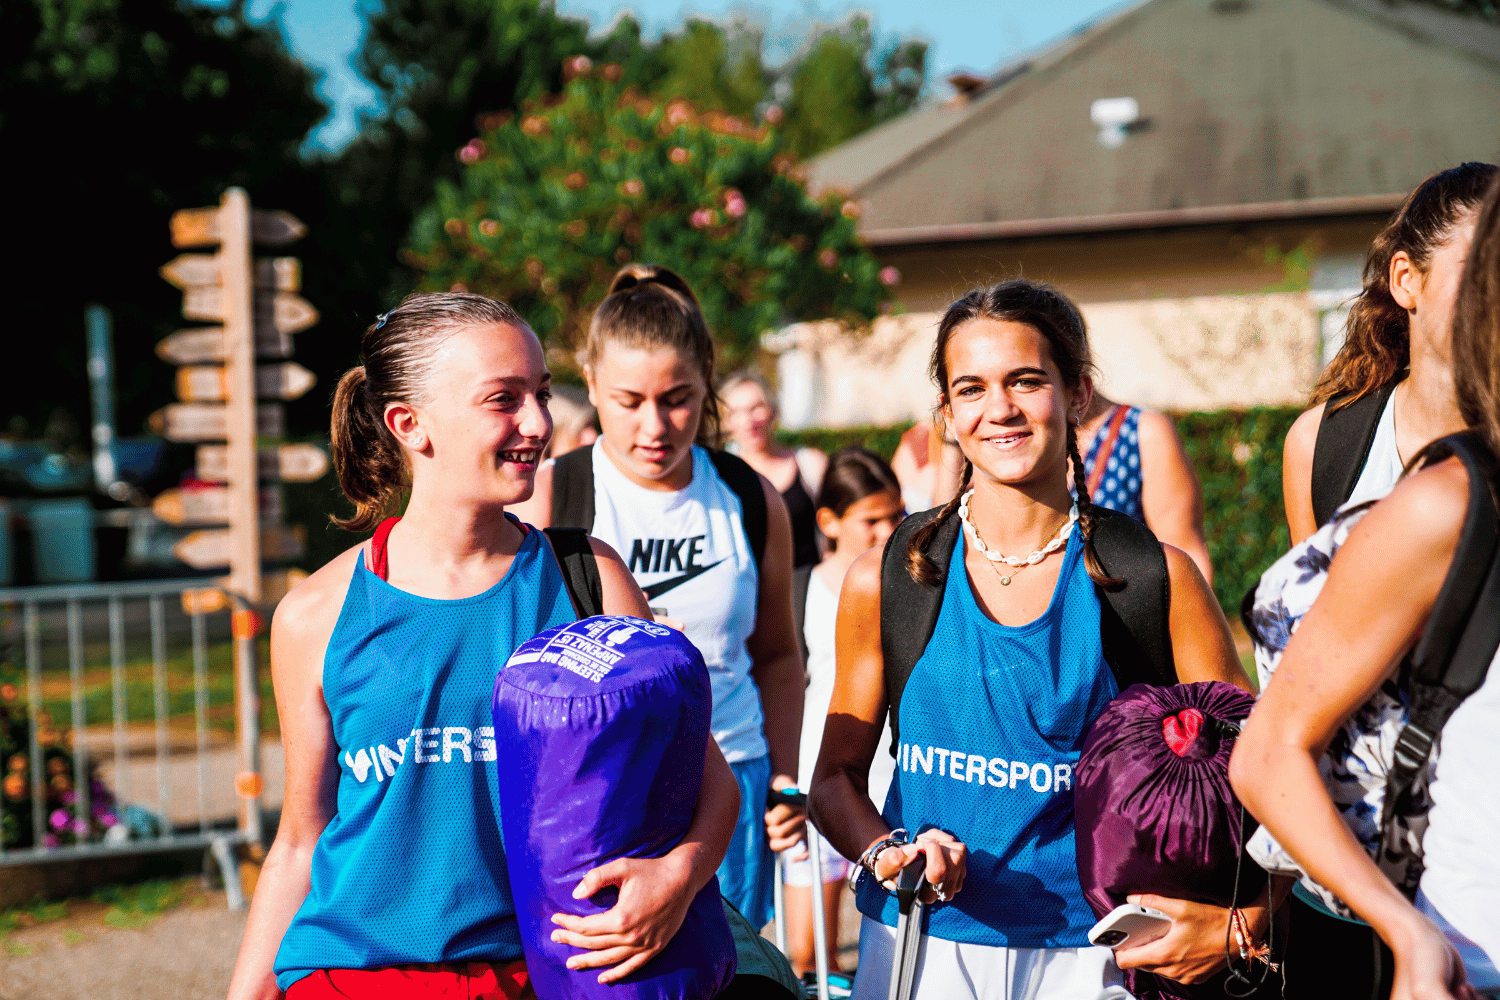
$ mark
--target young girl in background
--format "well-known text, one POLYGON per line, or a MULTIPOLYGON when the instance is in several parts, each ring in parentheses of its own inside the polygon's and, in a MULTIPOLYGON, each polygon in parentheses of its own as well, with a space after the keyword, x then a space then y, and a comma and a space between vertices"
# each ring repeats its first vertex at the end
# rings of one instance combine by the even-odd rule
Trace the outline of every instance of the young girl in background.
POLYGON ((592 319, 582 356, 591 400, 598 410, 602 434, 596 442, 539 469, 531 516, 557 526, 585 528, 618 551, 660 620, 681 627, 708 664, 713 693, 712 730, 741 787, 740 815, 728 854, 718 872, 722 893, 758 928, 770 921, 775 878, 773 852, 793 848, 802 836, 802 816, 782 804, 767 812, 768 791, 797 785, 797 754, 804 682, 791 609, 792 533, 786 507, 774 486, 739 459, 717 450, 719 407, 714 392, 714 346, 696 296, 680 276, 665 268, 634 263, 620 271, 592 319), (750 530, 759 512, 758 538, 750 530))
MULTIPOLYGON (((806 594, 802 618, 807 677, 798 771, 807 781, 816 763, 835 677, 835 628, 839 591, 848 568, 865 551, 882 546, 904 515, 899 482, 888 464, 876 454, 864 448, 849 447, 832 455, 815 502, 817 523, 827 541, 828 551, 820 563, 798 569, 793 594, 806 594)), ((785 871, 788 947, 793 965, 801 975, 815 968, 811 903, 812 865, 803 848, 787 861, 785 871)), ((829 970, 838 970, 839 911, 850 864, 823 838, 821 859, 829 970)), ((889 753, 877 754, 870 781, 871 798, 882 803, 895 765, 889 753)), ((887 751, 890 743, 888 730, 879 746, 887 751)))

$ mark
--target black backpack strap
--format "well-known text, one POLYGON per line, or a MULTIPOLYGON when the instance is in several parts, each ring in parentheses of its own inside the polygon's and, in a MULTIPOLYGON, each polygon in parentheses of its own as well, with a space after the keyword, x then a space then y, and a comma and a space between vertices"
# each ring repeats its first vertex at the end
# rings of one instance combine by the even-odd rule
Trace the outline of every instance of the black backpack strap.
POLYGON ((906 551, 909 540, 917 530, 938 516, 941 507, 907 517, 889 537, 882 555, 881 572, 881 642, 884 677, 892 732, 891 751, 894 756, 899 742, 899 708, 904 687, 935 629, 940 612, 950 562, 960 528, 960 520, 956 514, 943 523, 928 545, 927 555, 937 568, 937 580, 930 586, 914 581, 907 569, 906 551))
POLYGON ((806 610, 805 606, 812 573, 816 564, 810 564, 794 570, 792 581, 792 606, 795 631, 802 653, 804 668, 807 664, 809 652, 804 630, 806 610))
POLYGON ((1325 404, 1314 447, 1311 482, 1311 499, 1316 523, 1321 527, 1351 495, 1365 465, 1382 414, 1400 378, 1346 405, 1338 406, 1347 394, 1334 395, 1325 404))
POLYGON ((1161 543, 1146 525, 1126 515, 1096 506, 1093 510, 1093 543, 1098 559, 1108 576, 1125 581, 1123 586, 1111 592, 1097 587, 1101 606, 1101 632, 1105 658, 1115 676, 1120 692, 1136 682, 1167 686, 1177 682, 1169 625, 1170 585, 1166 560, 1161 543))
POLYGON ((592 530, 595 515, 594 498, 593 448, 584 446, 554 458, 552 471, 551 522, 552 526, 582 529, 586 532, 592 530))
POLYGON ((579 528, 563 527, 550 527, 544 530, 553 550, 576 613, 580 619, 603 614, 602 585, 595 556, 590 545, 588 531, 579 528))
POLYGON ((723 451, 709 449, 708 454, 720 478, 740 499, 742 508, 742 523, 758 569, 763 559, 767 534, 767 508, 764 490, 759 475, 739 457, 723 451))
POLYGON ((1392 835, 1395 817, 1405 811, 1415 780, 1428 763, 1441 730, 1458 705, 1481 686, 1500 642, 1500 521, 1491 487, 1496 471, 1496 459, 1481 437, 1465 432, 1439 440, 1429 447, 1426 466, 1455 455, 1465 464, 1469 486, 1468 507, 1459 543, 1434 607, 1410 658, 1409 681, 1412 700, 1408 720, 1397 740, 1386 787, 1382 824, 1386 836, 1392 835))

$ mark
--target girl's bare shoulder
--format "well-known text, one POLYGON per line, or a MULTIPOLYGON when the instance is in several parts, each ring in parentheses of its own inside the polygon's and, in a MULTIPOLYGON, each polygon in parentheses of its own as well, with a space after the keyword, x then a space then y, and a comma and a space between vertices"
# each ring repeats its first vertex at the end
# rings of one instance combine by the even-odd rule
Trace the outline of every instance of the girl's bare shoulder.
POLYGON ((299 642, 326 638, 331 634, 343 605, 357 560, 362 559, 369 542, 362 541, 343 552, 291 589, 278 605, 273 617, 273 633, 279 638, 289 638, 299 642))

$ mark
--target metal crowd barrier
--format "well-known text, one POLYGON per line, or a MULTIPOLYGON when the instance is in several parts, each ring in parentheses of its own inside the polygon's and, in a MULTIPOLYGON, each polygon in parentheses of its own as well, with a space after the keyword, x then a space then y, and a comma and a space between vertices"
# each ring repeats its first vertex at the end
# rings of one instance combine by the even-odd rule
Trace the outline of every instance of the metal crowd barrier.
MULTIPOLYGON (((231 909, 246 905, 232 848, 239 843, 261 846, 259 691, 254 617, 246 603, 230 594, 227 601, 202 601, 205 580, 169 580, 0 589, 0 602, 14 617, 6 629, 13 662, 24 659, 25 695, 0 704, 14 713, 24 704, 30 746, 2 763, 7 779, 21 773, 30 796, 30 846, 8 848, 0 835, 0 867, 140 853, 203 849, 211 853, 222 874, 231 909), (191 651, 191 740, 186 740, 181 718, 172 726, 168 658, 185 648, 191 651), (236 709, 231 742, 210 728, 210 681, 232 670, 236 709), (108 669, 108 719, 87 707, 91 670, 95 678, 108 669), (115 798, 110 824, 102 824, 91 800, 92 781, 99 776, 115 798), (210 666, 210 652, 222 641, 237 646, 232 666, 210 666), (150 709, 131 711, 130 693, 139 691, 149 661, 150 709), (56 702, 65 676, 68 719, 49 719, 43 702, 56 702), (63 746, 72 756, 71 775, 60 783, 62 757, 46 758, 49 746, 63 746), (48 789, 71 785, 72 801, 48 811, 48 789), (58 844, 59 831, 74 843, 58 844)), ((3 792, 12 803, 22 781, 9 780, 3 792)))

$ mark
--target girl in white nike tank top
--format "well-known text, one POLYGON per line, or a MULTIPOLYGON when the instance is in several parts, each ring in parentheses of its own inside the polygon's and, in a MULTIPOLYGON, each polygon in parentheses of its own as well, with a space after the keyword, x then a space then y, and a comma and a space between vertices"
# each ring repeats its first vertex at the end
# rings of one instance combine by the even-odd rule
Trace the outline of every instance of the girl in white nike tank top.
MULTIPOLYGON (((718 874, 722 892, 757 927, 770 921, 774 871, 772 852, 793 847, 802 837, 802 815, 783 806, 766 812, 767 791, 796 784, 804 675, 791 613, 792 531, 784 503, 769 481, 747 469, 732 469, 760 487, 766 514, 763 552, 746 532, 745 503, 717 472, 716 463, 744 463, 709 447, 719 438, 718 400, 713 393, 713 344, 695 294, 679 276, 664 268, 633 264, 620 271, 593 317, 583 355, 590 398, 598 410, 602 434, 591 451, 594 514, 590 532, 619 551, 660 620, 679 626, 704 655, 714 688, 713 732, 741 787, 741 810, 733 841, 718 874)), ((554 470, 545 466, 538 474, 535 496, 521 516, 540 525, 551 521, 554 470)))

